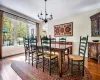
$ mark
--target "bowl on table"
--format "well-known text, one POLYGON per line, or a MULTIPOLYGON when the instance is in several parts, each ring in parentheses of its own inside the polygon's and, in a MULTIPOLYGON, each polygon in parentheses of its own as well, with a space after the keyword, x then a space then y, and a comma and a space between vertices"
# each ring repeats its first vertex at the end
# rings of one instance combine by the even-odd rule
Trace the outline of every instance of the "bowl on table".
POLYGON ((99 42, 99 40, 91 40, 94 42, 99 42))

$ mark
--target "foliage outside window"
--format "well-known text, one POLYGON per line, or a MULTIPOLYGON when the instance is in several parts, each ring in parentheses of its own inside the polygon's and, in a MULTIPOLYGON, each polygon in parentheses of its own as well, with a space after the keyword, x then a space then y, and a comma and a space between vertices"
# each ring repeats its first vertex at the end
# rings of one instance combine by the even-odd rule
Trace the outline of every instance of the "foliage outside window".
POLYGON ((24 22, 18 21, 17 22, 17 38, 21 38, 20 37, 22 38, 26 36, 26 24, 24 22))
POLYGON ((2 36, 3 41, 2 39, 2 45, 5 46, 14 46, 16 43, 17 45, 15 46, 21 45, 23 45, 23 37, 29 36, 30 37, 31 37, 30 33, 31 35, 30 31, 31 32, 30 30, 35 28, 36 26, 34 28, 34 24, 32 25, 33 24, 29 25, 27 24, 30 24, 19 20, 12 19, 8 17, 4 16, 3 19, 3 27, 2 32, 3 33, 2 36))
POLYGON ((3 17, 3 45, 5 41, 6 45, 13 45, 14 37, 14 23, 13 19, 7 17, 3 17), (5 31, 4 32, 4 30, 5 30, 5 31))

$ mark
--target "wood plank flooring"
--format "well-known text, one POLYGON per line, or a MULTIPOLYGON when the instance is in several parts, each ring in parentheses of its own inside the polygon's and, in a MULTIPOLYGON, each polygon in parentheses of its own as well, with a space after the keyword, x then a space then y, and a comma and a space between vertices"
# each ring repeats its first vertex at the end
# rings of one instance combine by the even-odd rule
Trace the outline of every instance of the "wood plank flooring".
POLYGON ((95 60, 86 58, 85 61, 85 66, 89 71, 91 74, 93 78, 93 80, 100 80, 100 63, 99 63, 95 60))
MULTIPOLYGON (((11 64, 13 60, 22 61, 24 61, 24 55, 22 54, 20 55, 18 55, 10 57, 5 58, 1 60, 0 61, 0 80, 22 80, 11 67, 11 64)), ((93 80, 100 80, 100 63, 97 63, 97 61, 90 59, 86 58, 85 61, 85 67, 88 69, 92 76, 93 80)), ((67 55, 66 54, 66 56, 67 56, 67 55)))

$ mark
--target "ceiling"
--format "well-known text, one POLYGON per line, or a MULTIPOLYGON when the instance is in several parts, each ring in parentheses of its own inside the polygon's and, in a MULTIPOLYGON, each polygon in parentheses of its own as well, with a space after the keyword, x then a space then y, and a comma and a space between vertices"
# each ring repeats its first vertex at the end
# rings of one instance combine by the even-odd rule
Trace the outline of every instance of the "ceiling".
MULTIPOLYGON (((72 14, 78 12, 80 12, 95 8, 100 7, 100 0, 48 0, 47 3, 47 10, 48 14, 52 14, 51 13, 53 14, 53 18, 55 19, 67 16, 67 15, 72 14)), ((24 14, 33 18, 38 19, 37 14, 41 12, 41 9, 43 13, 44 11, 44 0, 0 0, 0 2, 3 6, 7 7, 16 11, 24 14)))

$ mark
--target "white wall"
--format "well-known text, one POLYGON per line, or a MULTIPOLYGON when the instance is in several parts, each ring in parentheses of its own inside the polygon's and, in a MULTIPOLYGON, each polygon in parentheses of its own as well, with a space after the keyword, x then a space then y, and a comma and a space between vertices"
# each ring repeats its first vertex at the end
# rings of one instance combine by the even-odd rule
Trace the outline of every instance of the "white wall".
MULTIPOLYGON (((80 37, 79 39, 80 36, 84 36, 88 35, 89 37, 89 41, 92 41, 94 39, 99 39, 100 41, 100 37, 91 37, 91 23, 90 16, 91 16, 99 12, 100 10, 100 8, 99 8, 97 9, 96 9, 84 12, 78 13, 68 16, 65 17, 60 19, 53 20, 48 23, 48 35, 52 35, 50 36, 54 37, 54 25, 66 23, 71 22, 73 22, 73 36, 66 36, 67 40, 68 41, 72 41, 73 43, 73 52, 74 54, 78 54, 78 49, 79 41, 80 37)), ((89 53, 86 53, 86 57, 88 54, 89 53)), ((57 38, 58 40, 58 37, 57 38)))

